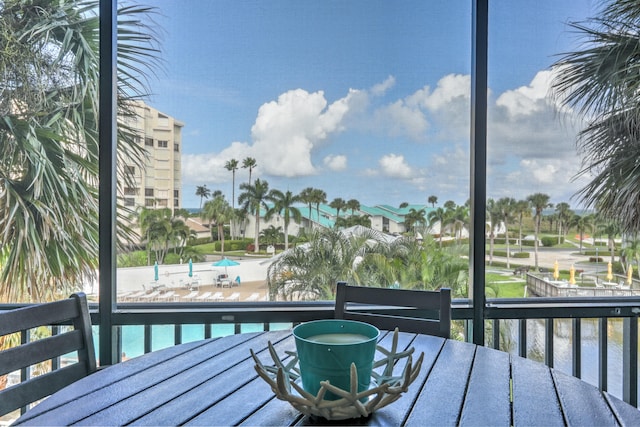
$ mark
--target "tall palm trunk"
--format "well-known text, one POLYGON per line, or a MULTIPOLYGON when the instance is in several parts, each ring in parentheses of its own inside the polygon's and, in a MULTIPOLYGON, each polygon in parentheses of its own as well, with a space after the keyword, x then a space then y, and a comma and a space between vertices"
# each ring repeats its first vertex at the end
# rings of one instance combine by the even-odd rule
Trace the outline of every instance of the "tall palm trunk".
POLYGON ((259 251, 259 233, 260 213, 260 207, 258 207, 255 212, 255 226, 254 247, 254 253, 258 253, 259 251))

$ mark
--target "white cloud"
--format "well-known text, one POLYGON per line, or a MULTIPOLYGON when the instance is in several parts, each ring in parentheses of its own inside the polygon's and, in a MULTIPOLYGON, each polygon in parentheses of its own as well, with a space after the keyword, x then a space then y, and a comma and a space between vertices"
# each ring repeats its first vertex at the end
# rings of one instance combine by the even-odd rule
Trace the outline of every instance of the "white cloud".
POLYGON ((332 134, 343 130, 342 120, 349 110, 349 101, 352 93, 328 106, 323 91, 309 93, 301 89, 295 89, 287 92, 279 96, 278 100, 266 103, 261 106, 251 132, 254 143, 252 148, 255 155, 262 163, 262 169, 264 173, 273 175, 289 177, 314 174, 318 171, 312 162, 312 151, 332 134))
POLYGON ((326 167, 330 170, 335 171, 342 171, 347 169, 347 157, 343 155, 329 155, 324 158, 323 162, 326 167))
POLYGON ((529 85, 520 87, 514 90, 506 91, 497 98, 496 103, 497 106, 505 108, 509 115, 513 117, 520 115, 529 115, 534 114, 550 107, 548 95, 550 86, 553 76, 551 71, 545 70, 537 73, 529 85))
POLYGON ((413 174, 412 168, 406 162, 403 155, 388 154, 379 159, 379 165, 381 169, 383 175, 388 177, 395 178, 408 179, 412 178, 413 174))
MULTIPOLYGON (((201 185, 204 183, 219 183, 230 182, 233 174, 224 167, 227 161, 231 159, 236 159, 241 163, 242 159, 255 156, 248 144, 240 142, 233 142, 230 146, 218 153, 192 154, 182 154, 182 181, 187 184, 201 185)), ((257 168, 252 171, 252 176, 260 176, 260 169, 257 168)), ((237 177, 238 171, 235 172, 237 177)))
POLYGON ((372 87, 370 91, 372 95, 377 96, 382 95, 395 85, 396 80, 394 76, 389 76, 386 80, 381 83, 377 84, 372 87))
POLYGON ((446 109, 448 105, 457 100, 466 100, 470 99, 471 80, 469 75, 449 74, 440 79, 437 84, 436 88, 432 91, 428 85, 417 91, 406 99, 407 105, 420 107, 434 112, 446 109))
POLYGON ((424 140, 426 131, 430 127, 424 114, 420 109, 407 106, 403 101, 397 101, 375 111, 372 125, 382 130, 389 136, 393 138, 404 137, 408 137, 415 141, 424 140))

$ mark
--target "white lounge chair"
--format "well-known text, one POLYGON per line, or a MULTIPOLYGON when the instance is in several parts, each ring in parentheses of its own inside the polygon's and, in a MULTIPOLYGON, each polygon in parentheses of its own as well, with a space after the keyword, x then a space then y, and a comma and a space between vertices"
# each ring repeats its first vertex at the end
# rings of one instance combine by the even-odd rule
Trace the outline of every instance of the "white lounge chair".
POLYGON ((146 291, 144 290, 140 291, 136 291, 129 293, 123 297, 124 300, 131 301, 137 300, 139 297, 146 294, 146 291))
POLYGON ((152 301, 157 298, 160 294, 160 291, 153 291, 153 292, 139 296, 138 299, 138 301, 142 301, 147 302, 152 301))
POLYGON ((232 293, 232 294, 225 298, 225 301, 238 301, 240 296, 241 295, 237 292, 232 293))
POLYGON ((257 301, 259 299, 260 293, 253 293, 248 297, 243 301, 257 301))
POLYGON ((156 300, 159 301, 168 301, 171 299, 176 300, 175 291, 166 291, 168 292, 161 293, 161 294, 157 296, 156 300))
POLYGON ((211 298, 212 292, 204 292, 204 293, 195 298, 194 300, 199 301, 205 301, 211 298))
POLYGON ((216 301, 220 301, 224 299, 222 292, 216 292, 211 296, 211 300, 216 301))
POLYGON ((193 300, 199 295, 199 291, 193 291, 188 294, 182 297, 183 300, 189 300, 189 301, 193 300))

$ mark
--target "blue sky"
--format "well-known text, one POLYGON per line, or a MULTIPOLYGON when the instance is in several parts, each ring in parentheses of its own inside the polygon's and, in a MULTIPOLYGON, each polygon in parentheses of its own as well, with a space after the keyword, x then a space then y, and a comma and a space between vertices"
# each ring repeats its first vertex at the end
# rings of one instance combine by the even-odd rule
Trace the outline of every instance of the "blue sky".
MULTIPOLYGON (((185 123, 183 142, 183 207, 199 206, 195 191, 196 184, 222 190, 231 200, 231 173, 223 168, 227 160, 254 157, 259 165, 252 174, 279 189, 296 193, 308 186, 324 189, 329 198, 357 199, 364 204, 425 203, 430 195, 462 204, 469 196, 469 110, 471 32, 471 2, 462 0, 439 1, 323 0, 293 1, 153 0, 160 13, 155 20, 162 29, 162 55, 165 67, 151 83, 153 94, 148 103, 185 123)), ((582 184, 571 180, 580 166, 575 147, 576 120, 571 111, 562 111, 546 97, 552 72, 548 69, 560 53, 576 47, 576 39, 565 24, 594 15, 597 3, 588 0, 490 1, 489 123, 488 196, 523 198, 536 191, 550 194, 553 202, 566 201, 577 207, 570 197, 582 184)), ((248 170, 236 171, 236 186, 248 180, 248 170)))

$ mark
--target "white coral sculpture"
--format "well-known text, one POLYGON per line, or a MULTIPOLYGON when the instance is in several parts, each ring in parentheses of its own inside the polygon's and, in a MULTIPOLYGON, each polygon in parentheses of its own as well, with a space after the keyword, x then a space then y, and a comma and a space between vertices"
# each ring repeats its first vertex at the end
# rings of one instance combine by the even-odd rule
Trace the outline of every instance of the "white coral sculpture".
POLYGON ((252 357, 256 363, 255 368, 259 376, 268 383, 278 399, 289 402, 292 406, 303 414, 323 417, 328 420, 338 420, 368 416, 375 411, 386 406, 395 401, 404 393, 419 374, 423 359, 425 353, 421 354, 414 365, 412 359, 413 347, 401 352, 397 352, 398 332, 397 327, 394 332, 391 351, 379 345, 376 349, 386 356, 374 362, 372 376, 376 386, 361 392, 357 391, 358 380, 356 367, 353 363, 350 368, 350 390, 344 390, 332 385, 327 381, 320 381, 321 388, 315 396, 305 391, 296 381, 300 374, 297 365, 298 360, 296 352, 286 352, 291 359, 285 364, 278 356, 271 342, 268 343, 269 351, 275 366, 264 366, 252 349, 252 357), (393 370, 397 361, 406 357, 408 359, 401 375, 393 377, 393 370), (335 400, 325 400, 324 395, 328 391, 342 398, 335 400), (374 369, 385 366, 382 375, 376 373, 374 369), (297 393, 292 394, 292 387, 297 393))

